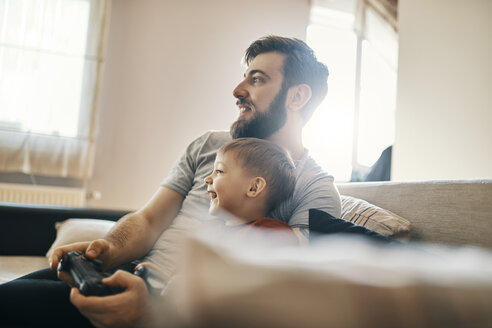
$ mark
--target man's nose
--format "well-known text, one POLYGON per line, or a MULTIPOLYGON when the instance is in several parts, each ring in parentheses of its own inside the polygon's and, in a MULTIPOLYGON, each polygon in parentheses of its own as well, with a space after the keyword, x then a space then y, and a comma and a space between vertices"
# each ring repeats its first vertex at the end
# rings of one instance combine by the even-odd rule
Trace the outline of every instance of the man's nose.
POLYGON ((248 93, 245 87, 244 86, 244 81, 240 82, 233 91, 233 96, 238 99, 243 99, 247 98, 248 94, 248 93))

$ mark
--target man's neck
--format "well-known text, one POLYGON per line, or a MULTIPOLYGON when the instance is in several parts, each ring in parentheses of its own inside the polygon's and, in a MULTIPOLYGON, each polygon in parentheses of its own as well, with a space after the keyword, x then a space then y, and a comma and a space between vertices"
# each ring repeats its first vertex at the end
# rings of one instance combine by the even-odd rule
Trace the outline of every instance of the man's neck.
POLYGON ((302 140, 302 130, 290 128, 290 130, 287 125, 281 129, 271 136, 271 137, 267 139, 283 147, 288 150, 293 160, 295 161, 299 160, 304 152, 304 148, 302 140))

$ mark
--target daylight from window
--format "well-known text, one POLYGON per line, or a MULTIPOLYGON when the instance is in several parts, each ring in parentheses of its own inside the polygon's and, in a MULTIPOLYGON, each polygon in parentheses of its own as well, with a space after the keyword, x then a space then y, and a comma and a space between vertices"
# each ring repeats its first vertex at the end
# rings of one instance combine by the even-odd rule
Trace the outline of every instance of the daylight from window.
POLYGON ((364 166, 371 166, 376 162, 384 149, 393 144, 394 140, 394 136, 396 91, 396 72, 374 48, 369 42, 363 40, 362 47, 362 54, 360 92, 359 125, 357 155, 358 164, 364 166))
POLYGON ((321 106, 315 112, 305 128, 303 138, 311 156, 329 173, 334 176, 336 180, 346 181, 350 179, 352 164, 352 154, 354 109, 356 46, 356 38, 354 33, 350 31, 322 26, 310 25, 307 32, 307 42, 314 50, 319 60, 326 64, 329 70, 328 87, 328 94, 321 106))
POLYGON ((73 137, 77 136, 79 115, 84 77, 84 63, 90 8, 89 2, 81 0, 63 1, 63 7, 60 1, 46 0, 29 1, 15 0, 0 0, 0 129, 26 131, 34 133, 73 137))
POLYGON ((325 100, 315 113, 304 130, 303 138, 311 156, 329 173, 338 181, 350 181, 353 169, 366 170, 376 162, 384 149, 393 144, 394 136, 394 120, 396 85, 396 69, 386 58, 367 41, 361 41, 358 49, 358 39, 354 29, 354 14, 323 8, 322 15, 330 18, 321 22, 318 13, 307 30, 307 42, 314 50, 319 60, 327 64, 330 74, 328 80, 328 94, 325 100), (360 50, 360 60, 357 64, 357 54, 360 50), (357 67, 360 67, 360 76, 357 75, 357 67))

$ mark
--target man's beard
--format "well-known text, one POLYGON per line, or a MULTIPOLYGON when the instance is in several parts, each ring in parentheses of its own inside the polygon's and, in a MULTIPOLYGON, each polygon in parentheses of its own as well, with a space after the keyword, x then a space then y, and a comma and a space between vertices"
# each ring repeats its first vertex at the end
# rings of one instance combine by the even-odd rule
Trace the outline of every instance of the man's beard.
POLYGON ((240 117, 231 125, 230 132, 233 139, 240 138, 250 137, 263 139, 267 139, 284 126, 287 118, 285 104, 288 88, 282 87, 282 88, 272 102, 266 112, 259 112, 257 111, 253 112, 253 116, 248 120, 240 117))

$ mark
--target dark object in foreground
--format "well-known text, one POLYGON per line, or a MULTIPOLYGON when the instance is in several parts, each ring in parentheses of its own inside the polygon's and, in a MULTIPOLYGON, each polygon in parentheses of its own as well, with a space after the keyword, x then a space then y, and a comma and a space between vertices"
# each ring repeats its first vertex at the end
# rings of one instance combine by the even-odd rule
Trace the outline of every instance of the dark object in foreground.
POLYGON ((326 212, 315 209, 309 209, 309 219, 310 239, 312 240, 318 237, 329 234, 338 234, 359 235, 374 241, 389 244, 402 244, 397 240, 380 234, 374 231, 368 229, 363 226, 360 226, 345 220, 336 218, 326 212))

